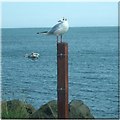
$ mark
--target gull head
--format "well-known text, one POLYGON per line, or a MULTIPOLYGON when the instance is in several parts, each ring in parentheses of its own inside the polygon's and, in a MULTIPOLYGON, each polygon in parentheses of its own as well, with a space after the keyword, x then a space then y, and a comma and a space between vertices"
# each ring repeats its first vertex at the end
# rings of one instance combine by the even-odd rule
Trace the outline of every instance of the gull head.
POLYGON ((59 22, 63 22, 67 21, 67 19, 63 17, 63 18, 58 21, 59 22))

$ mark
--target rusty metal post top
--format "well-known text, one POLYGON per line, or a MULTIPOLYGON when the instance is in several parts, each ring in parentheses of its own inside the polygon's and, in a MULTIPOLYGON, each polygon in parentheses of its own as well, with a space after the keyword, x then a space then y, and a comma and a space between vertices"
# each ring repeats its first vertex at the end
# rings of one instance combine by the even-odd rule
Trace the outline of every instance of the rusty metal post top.
POLYGON ((68 52, 68 43, 64 42, 60 43, 57 43, 57 55, 59 56, 63 55, 67 55, 68 54, 67 50, 68 52))
POLYGON ((67 45, 68 47, 68 43, 64 42, 59 42, 61 43, 57 43, 57 45, 67 45))
POLYGON ((68 43, 62 42, 61 43, 57 43, 57 93, 58 103, 57 101, 58 105, 58 118, 68 118, 68 106, 69 108, 68 103, 68 43))

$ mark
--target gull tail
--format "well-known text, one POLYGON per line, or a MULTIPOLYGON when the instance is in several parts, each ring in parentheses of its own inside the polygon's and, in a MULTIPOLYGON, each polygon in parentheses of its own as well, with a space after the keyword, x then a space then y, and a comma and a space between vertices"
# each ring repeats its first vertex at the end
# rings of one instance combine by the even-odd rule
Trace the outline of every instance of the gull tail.
POLYGON ((47 36, 48 32, 49 31, 45 31, 43 32, 37 32, 37 34, 46 34, 47 36))

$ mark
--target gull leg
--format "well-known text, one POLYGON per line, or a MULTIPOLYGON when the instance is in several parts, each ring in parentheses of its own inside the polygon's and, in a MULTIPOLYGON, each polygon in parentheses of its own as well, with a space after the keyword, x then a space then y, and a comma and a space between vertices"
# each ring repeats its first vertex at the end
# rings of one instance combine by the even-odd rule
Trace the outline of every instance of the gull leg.
POLYGON ((58 35, 57 37, 57 44, 58 42, 58 35))
POLYGON ((62 42, 62 34, 61 36, 61 44, 62 42))

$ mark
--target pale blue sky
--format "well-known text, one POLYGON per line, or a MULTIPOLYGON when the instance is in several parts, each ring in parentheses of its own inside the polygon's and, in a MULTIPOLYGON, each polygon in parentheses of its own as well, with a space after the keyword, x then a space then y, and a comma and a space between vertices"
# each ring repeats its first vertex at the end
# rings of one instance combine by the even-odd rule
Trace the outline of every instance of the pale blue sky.
POLYGON ((16 28, 36 27, 51 27, 55 24, 56 24, 58 20, 62 17, 66 17, 68 20, 71 27, 77 27, 96 26, 117 26, 118 24, 118 3, 116 2, 67 2, 69 3, 59 2, 54 3, 52 2, 49 3, 45 2, 46 3, 40 2, 5 2, 3 3, 2 4, 2 27, 5 28, 16 28))

